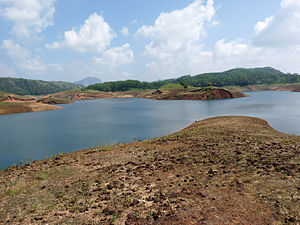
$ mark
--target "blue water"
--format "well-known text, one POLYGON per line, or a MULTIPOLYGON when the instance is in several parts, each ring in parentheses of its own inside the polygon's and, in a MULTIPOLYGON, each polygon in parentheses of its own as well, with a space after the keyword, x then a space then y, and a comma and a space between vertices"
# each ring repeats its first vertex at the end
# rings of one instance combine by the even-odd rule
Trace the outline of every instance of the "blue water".
POLYGON ((223 100, 199 101, 158 101, 143 99, 106 99, 79 101, 75 104, 63 105, 63 110, 53 111, 4 115, 0 116, 0 167, 5 168, 22 160, 24 162, 28 159, 44 159, 60 152, 69 152, 85 148, 109 144, 128 142, 135 140, 143 140, 166 135, 184 128, 196 120, 223 115, 243 115, 259 117, 267 120, 272 127, 282 132, 300 135, 300 93, 262 91, 264 92, 248 92, 252 97, 223 100))

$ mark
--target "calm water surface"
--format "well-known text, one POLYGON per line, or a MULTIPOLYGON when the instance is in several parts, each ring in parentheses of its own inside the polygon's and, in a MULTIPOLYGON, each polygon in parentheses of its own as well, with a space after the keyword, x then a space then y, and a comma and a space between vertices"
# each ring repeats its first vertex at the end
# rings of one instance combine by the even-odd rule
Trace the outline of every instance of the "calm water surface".
POLYGON ((113 144, 119 142, 130 142, 135 139, 142 140, 166 135, 184 128, 196 120, 223 115, 243 115, 259 117, 267 120, 272 127, 282 132, 300 135, 300 93, 262 91, 264 92, 248 92, 252 97, 224 100, 198 101, 156 101, 144 99, 107 99, 80 101, 75 104, 63 105, 64 109, 55 111, 15 114, 0 116, 0 165, 2 169, 20 161, 43 159, 51 156, 60 152, 69 152, 99 145, 113 144))

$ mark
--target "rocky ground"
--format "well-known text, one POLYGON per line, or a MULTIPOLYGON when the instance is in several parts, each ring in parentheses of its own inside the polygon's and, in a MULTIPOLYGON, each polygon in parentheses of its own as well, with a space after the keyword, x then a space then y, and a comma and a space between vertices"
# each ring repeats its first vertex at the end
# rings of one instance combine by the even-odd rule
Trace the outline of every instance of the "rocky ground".
POLYGON ((218 117, 197 122, 179 132, 160 138, 127 144, 99 147, 66 154, 58 155, 46 160, 32 162, 28 165, 11 167, 0 173, 0 224, 144 224, 300 224, 300 137, 277 132, 261 119, 246 117, 218 117))

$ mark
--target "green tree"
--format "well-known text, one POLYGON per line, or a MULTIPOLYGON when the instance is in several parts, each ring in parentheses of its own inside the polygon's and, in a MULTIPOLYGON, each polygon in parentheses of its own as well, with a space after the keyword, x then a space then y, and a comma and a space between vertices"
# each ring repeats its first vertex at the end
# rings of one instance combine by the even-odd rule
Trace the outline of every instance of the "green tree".
POLYGON ((188 86, 187 82, 185 80, 181 80, 179 83, 184 87, 185 90, 188 86))

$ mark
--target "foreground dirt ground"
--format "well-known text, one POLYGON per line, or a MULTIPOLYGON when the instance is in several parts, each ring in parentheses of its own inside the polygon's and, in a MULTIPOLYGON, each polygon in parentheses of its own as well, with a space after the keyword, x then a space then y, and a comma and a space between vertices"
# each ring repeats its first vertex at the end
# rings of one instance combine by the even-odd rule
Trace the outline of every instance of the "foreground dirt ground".
POLYGON ((46 160, 36 161, 21 167, 12 167, 0 172, 0 224, 142 224, 300 224, 300 137, 277 132, 261 119, 246 117, 218 117, 197 122, 179 132, 164 137, 146 141, 88 149, 68 154, 58 155, 46 160))

